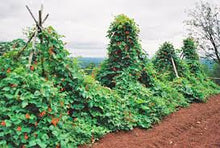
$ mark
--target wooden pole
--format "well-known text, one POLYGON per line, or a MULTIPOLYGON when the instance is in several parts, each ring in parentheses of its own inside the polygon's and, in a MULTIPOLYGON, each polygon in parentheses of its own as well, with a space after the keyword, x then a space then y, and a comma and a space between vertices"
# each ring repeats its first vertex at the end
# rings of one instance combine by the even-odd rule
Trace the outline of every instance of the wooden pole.
POLYGON ((29 43, 30 43, 33 38, 35 34, 36 33, 33 33, 25 45, 18 53, 16 59, 18 59, 22 53, 27 47, 29 43))
POLYGON ((33 14, 28 6, 26 4, 26 7, 30 14, 34 20, 39 30, 41 30, 41 28, 33 14))
POLYGON ((33 56, 33 55, 35 52, 35 45, 37 33, 37 29, 34 33, 33 43, 32 44, 32 48, 31 52, 29 56, 28 68, 30 68, 32 62, 33 56))
MULTIPOLYGON (((42 15, 43 7, 41 4, 41 8, 38 13, 39 13, 39 25, 41 29, 42 27, 42 15)), ((41 62, 42 72, 42 76, 45 76, 44 61, 44 58, 42 54, 41 58, 41 62)), ((40 40, 40 44, 43 44, 43 40, 42 35, 39 36, 40 40)), ((41 31, 43 30, 39 30, 39 34, 41 31)))
POLYGON ((208 79, 219 80, 220 80, 220 78, 212 77, 208 77, 208 79))
POLYGON ((47 19, 49 16, 49 15, 48 13, 44 19, 43 18, 42 24, 44 24, 44 23, 47 19))
POLYGON ((175 73, 177 78, 179 78, 179 77, 176 67, 175 63, 172 57, 171 58, 171 59, 174 70, 175 73))

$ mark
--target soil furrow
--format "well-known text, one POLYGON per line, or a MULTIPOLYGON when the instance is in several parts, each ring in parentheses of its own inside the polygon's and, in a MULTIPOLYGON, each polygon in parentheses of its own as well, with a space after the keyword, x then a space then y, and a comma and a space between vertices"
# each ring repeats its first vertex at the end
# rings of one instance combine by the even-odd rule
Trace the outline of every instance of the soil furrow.
POLYGON ((127 132, 123 131, 115 133, 111 133, 102 138, 101 140, 89 147, 96 148, 159 148, 163 147, 188 148, 208 148, 219 148, 220 146, 220 95, 211 97, 207 103, 193 103, 190 107, 181 109, 178 111, 168 116, 158 124, 151 129, 146 130, 137 128, 131 131, 127 132))

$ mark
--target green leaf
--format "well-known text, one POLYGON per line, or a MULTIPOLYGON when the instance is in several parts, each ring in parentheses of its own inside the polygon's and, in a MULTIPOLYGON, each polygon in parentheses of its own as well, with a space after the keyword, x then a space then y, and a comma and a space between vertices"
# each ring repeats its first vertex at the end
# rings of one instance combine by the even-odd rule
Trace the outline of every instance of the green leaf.
POLYGON ((32 130, 29 128, 22 128, 22 132, 24 132, 28 133, 32 130))
POLYGON ((46 148, 48 146, 40 140, 37 140, 37 144, 42 148, 46 148))
POLYGON ((22 104, 22 108, 25 108, 28 104, 28 102, 27 101, 23 101, 22 104))
POLYGON ((6 126, 6 127, 10 127, 11 125, 11 121, 9 120, 5 120, 6 126))
POLYGON ((9 99, 13 99, 14 96, 10 94, 3 94, 9 99))
POLYGON ((53 131, 52 134, 56 136, 58 136, 58 132, 57 131, 53 131))
POLYGON ((8 91, 12 88, 9 87, 5 87, 1 90, 8 91))
POLYGON ((36 145, 37 144, 35 140, 31 140, 30 142, 29 140, 29 146, 32 147, 36 145))

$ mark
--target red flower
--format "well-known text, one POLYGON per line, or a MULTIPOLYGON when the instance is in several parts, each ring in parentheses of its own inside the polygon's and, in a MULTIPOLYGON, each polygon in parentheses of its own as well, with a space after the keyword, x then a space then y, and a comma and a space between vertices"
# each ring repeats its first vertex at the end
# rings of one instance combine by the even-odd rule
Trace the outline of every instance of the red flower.
POLYGON ((49 106, 48 108, 48 112, 51 112, 52 110, 49 106))
POLYGON ((17 131, 21 131, 21 127, 19 126, 17 129, 17 131))
POLYGON ((33 71, 34 71, 34 66, 30 66, 30 70, 33 71))
POLYGON ((25 115, 26 119, 30 119, 30 115, 28 113, 25 115))
POLYGON ((25 133, 24 138, 27 140, 29 138, 27 134, 28 133, 25 133))
POLYGON ((39 116, 42 117, 47 113, 44 111, 40 113, 39 116))
POLYGON ((6 126, 6 125, 5 121, 2 121, 1 124, 2 126, 6 126))
POLYGON ((9 67, 7 70, 7 73, 10 73, 11 71, 11 69, 9 67))
POLYGON ((53 46, 51 47, 50 47, 48 51, 50 55, 54 54, 53 48, 54 50, 53 46))
POLYGON ((55 127, 59 121, 59 118, 52 118, 51 122, 55 127))

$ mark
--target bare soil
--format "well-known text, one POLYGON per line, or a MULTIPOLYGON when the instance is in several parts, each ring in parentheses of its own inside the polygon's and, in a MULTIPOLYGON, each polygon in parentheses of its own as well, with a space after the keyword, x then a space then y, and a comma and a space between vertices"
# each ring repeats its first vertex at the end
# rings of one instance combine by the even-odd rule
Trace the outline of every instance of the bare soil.
POLYGON ((220 95, 211 97, 206 103, 193 103, 189 108, 183 108, 176 112, 164 118, 161 122, 150 129, 136 129, 127 132, 123 131, 108 134, 99 141, 89 146, 85 146, 83 147, 102 148, 167 148, 165 147, 173 148, 171 147, 178 148, 220 148, 220 95))

